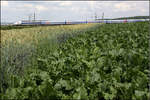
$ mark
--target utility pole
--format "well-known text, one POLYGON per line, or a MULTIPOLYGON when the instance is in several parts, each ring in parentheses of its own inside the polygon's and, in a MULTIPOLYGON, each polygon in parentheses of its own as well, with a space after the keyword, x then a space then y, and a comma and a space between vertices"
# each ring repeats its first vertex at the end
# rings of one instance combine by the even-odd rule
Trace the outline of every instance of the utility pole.
POLYGON ((97 15, 95 11, 95 22, 97 19, 97 15))
POLYGON ((102 14, 102 21, 104 24, 104 11, 102 14))
POLYGON ((65 24, 67 24, 67 21, 65 19, 65 24))
POLYGON ((34 23, 35 21, 35 11, 34 13, 34 23))
POLYGON ((86 19, 86 25, 87 23, 87 17, 86 19))
POLYGON ((28 19, 30 23, 31 19, 31 15, 28 16, 29 19, 28 19))
POLYGON ((102 20, 104 20, 104 11, 102 15, 102 20))

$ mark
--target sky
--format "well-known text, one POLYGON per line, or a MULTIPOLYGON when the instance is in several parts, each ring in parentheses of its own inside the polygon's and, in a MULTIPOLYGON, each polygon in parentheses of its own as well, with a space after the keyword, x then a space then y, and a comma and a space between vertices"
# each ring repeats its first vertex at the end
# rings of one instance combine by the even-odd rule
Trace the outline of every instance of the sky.
POLYGON ((89 20, 93 20, 95 15, 95 14, 99 17, 97 18, 102 18, 103 11, 104 13, 104 18, 115 18, 133 16, 149 16, 149 1, 1 1, 1 22, 14 22, 22 20, 28 20, 29 18, 29 16, 33 16, 34 11, 35 13, 37 21, 38 20, 61 21, 74 21, 89 20))

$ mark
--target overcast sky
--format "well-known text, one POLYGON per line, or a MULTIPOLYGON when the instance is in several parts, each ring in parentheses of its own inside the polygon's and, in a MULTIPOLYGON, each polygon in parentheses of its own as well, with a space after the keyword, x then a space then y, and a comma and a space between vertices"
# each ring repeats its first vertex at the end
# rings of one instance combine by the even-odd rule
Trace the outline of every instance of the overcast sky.
POLYGON ((36 19, 46 20, 55 21, 63 21, 68 20, 68 21, 87 20, 85 19, 89 20, 94 19, 95 12, 100 19, 102 16, 103 11, 104 13, 104 17, 107 18, 113 18, 131 16, 142 16, 149 15, 149 1, 2 1, 1 4, 1 21, 4 22, 13 22, 21 20, 27 20, 29 15, 33 15, 34 11, 36 14, 36 19))

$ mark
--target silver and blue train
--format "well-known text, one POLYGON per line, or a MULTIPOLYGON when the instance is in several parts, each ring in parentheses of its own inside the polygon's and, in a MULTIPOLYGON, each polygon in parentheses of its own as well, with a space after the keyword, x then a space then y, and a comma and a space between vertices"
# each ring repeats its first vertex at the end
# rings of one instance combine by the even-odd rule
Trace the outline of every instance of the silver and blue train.
POLYGON ((33 21, 35 20, 31 21, 25 20, 19 21, 13 24, 16 25, 65 25, 78 24, 93 23, 127 23, 136 22, 140 22, 149 21, 149 19, 131 19, 125 20, 127 19, 123 20, 103 20, 89 21, 71 21, 57 22, 48 21, 46 20, 47 21, 43 20, 37 20, 33 21))

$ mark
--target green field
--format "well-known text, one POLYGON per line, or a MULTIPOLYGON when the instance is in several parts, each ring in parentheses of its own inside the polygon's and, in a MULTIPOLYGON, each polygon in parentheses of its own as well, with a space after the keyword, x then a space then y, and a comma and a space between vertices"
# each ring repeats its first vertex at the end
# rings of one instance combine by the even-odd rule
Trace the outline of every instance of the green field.
POLYGON ((2 56, 1 73, 3 73, 1 76, 1 83, 0 98, 5 99, 74 99, 97 100, 150 100, 149 87, 149 73, 150 75, 149 66, 149 22, 139 22, 137 23, 107 24, 83 24, 79 25, 59 26, 55 26, 37 27, 20 29, 2 30, 2 39, 1 43, 2 47, 2 56))
POLYGON ((11 77, 11 75, 15 75, 24 76, 24 71, 29 68, 34 68, 34 67, 37 63, 37 58, 40 56, 45 57, 50 53, 54 52, 59 46, 61 44, 67 40, 67 38, 72 37, 74 37, 81 33, 85 33, 86 31, 93 30, 101 24, 81 24, 79 25, 70 25, 62 26, 64 25, 56 26, 2 26, 1 29, 1 65, 0 69, 1 67, 0 73, 1 71, 0 83, 2 92, 3 91, 5 91, 7 87, 11 84, 11 81, 9 81, 11 77))

